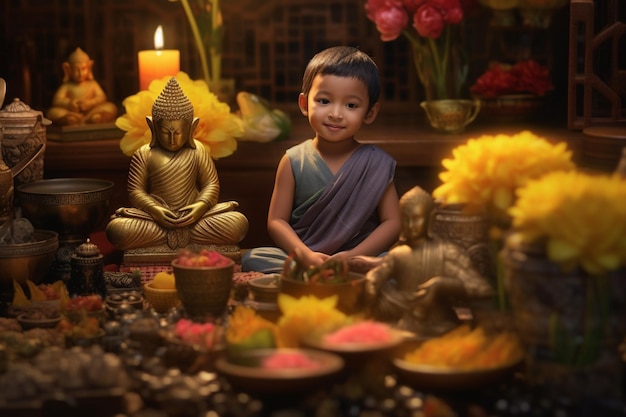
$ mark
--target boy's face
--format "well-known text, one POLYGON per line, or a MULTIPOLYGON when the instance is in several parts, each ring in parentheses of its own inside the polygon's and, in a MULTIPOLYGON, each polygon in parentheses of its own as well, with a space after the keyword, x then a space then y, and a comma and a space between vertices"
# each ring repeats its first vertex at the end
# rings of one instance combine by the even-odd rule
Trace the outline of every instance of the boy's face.
POLYGON ((317 75, 314 79, 308 96, 300 95, 299 100, 299 105, 303 115, 307 116, 311 126, 315 131, 318 137, 329 141, 336 142, 352 138, 360 128, 363 123, 368 124, 373 122, 378 112, 379 104, 377 103, 368 112, 369 100, 368 92, 365 84, 356 78, 340 77, 333 75, 317 75))

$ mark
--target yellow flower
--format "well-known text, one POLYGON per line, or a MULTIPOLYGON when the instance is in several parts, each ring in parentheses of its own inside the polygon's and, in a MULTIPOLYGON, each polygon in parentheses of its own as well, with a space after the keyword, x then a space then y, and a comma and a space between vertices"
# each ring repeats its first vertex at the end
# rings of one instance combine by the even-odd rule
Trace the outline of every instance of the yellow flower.
POLYGON ((278 305, 281 312, 281 316, 278 323, 281 335, 286 344, 290 347, 298 347, 302 339, 308 335, 322 334, 336 329, 341 326, 349 322, 349 318, 343 313, 336 308, 338 297, 334 296, 323 299, 319 299, 314 296, 305 296, 297 298, 281 293, 278 297, 278 305))
MULTIPOLYGON (((237 139, 243 135, 243 128, 240 118, 233 114, 227 104, 219 101, 216 95, 209 91, 207 83, 202 80, 192 80, 185 72, 178 72, 176 78, 182 89, 194 106, 194 116, 199 118, 199 124, 194 134, 194 138, 201 142, 207 149, 213 159, 217 159, 231 155, 237 148, 237 139)), ((148 89, 126 98, 123 102, 126 113, 116 119, 116 126, 126 132, 120 143, 120 147, 125 155, 131 156, 142 145, 150 143, 151 133, 146 121, 146 116, 151 116, 152 106, 157 97, 163 90, 167 82, 171 77, 167 76, 159 80, 152 81, 148 89)))
POLYGON ((242 306, 237 306, 230 317, 226 331, 226 340, 228 344, 234 345, 241 344, 252 337, 259 332, 267 330, 273 334, 277 346, 282 348, 277 326, 273 323, 257 315, 255 311, 251 308, 242 306))
POLYGON ((553 171, 574 169, 574 165, 571 159, 571 153, 564 143, 554 145, 527 130, 511 136, 500 134, 495 136, 487 135, 472 139, 466 143, 453 149, 453 158, 443 159, 442 164, 447 171, 440 173, 441 185, 434 190, 433 196, 445 204, 465 204, 468 211, 478 211, 484 209, 496 220, 506 218, 506 211, 514 202, 516 189, 531 180, 553 171))
POLYGON ((618 176, 594 175, 573 171, 551 173, 537 180, 530 181, 526 186, 517 190, 517 202, 509 211, 513 221, 513 226, 517 233, 510 238, 529 243, 545 240, 548 258, 560 264, 565 270, 580 266, 591 275, 599 275, 626 265, 626 204, 626 181, 618 176))

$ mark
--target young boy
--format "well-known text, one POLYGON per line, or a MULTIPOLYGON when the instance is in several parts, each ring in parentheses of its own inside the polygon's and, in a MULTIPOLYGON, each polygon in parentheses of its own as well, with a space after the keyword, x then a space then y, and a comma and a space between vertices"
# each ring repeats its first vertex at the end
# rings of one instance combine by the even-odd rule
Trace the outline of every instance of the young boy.
POLYGON ((340 46, 327 49, 312 57, 304 73, 302 91, 298 98, 299 108, 315 132, 315 137, 287 150, 278 165, 268 216, 268 232, 279 248, 255 248, 245 254, 242 261, 242 270, 268 273, 280 271, 288 254, 297 249, 301 258, 309 265, 319 265, 330 258, 349 260, 358 256, 376 256, 386 251, 397 241, 401 225, 397 191, 393 182, 396 162, 377 146, 360 144, 355 137, 362 125, 373 123, 379 111, 380 78, 377 66, 370 57, 356 48, 340 46))

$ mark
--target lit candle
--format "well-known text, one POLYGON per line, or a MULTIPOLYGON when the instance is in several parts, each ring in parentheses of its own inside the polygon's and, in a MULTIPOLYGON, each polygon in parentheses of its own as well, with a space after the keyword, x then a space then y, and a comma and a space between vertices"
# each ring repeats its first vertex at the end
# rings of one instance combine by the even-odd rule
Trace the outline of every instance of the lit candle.
POLYGON ((154 39, 155 50, 147 50, 139 51, 138 55, 139 69, 139 78, 140 90, 147 90, 151 81, 156 79, 160 79, 166 76, 174 76, 180 71, 180 54, 179 50, 164 50, 163 30, 160 24, 155 32, 154 39))

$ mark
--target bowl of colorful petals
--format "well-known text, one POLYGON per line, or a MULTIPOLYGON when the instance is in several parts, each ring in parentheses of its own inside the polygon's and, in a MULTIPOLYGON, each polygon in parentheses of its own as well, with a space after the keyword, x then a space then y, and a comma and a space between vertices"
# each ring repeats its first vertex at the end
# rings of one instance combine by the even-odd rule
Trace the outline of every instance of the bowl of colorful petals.
POLYGON ((280 349, 251 349, 234 356, 224 356, 217 359, 216 364, 216 370, 228 380, 231 384, 244 391, 253 392, 258 395, 283 395, 287 393, 293 394, 306 392, 315 387, 331 383, 344 366, 343 360, 336 354, 316 350, 284 348, 280 349))

